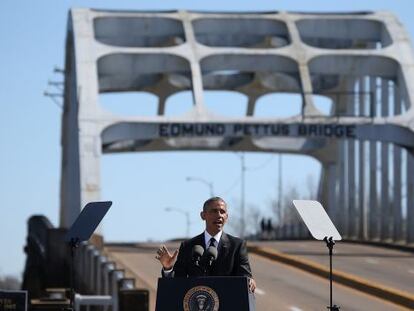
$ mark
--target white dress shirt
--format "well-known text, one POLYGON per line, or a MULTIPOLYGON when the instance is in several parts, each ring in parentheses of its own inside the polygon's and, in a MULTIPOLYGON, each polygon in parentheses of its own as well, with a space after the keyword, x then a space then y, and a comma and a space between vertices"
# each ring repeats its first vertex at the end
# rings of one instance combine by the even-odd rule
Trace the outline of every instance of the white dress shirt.
MULTIPOLYGON (((220 241, 222 235, 222 231, 219 231, 215 236, 211 236, 207 231, 204 231, 205 249, 207 249, 210 245, 210 241, 212 237, 213 239, 214 237, 215 241, 214 243, 216 248, 218 248, 218 245, 220 241)), ((168 276, 173 270, 173 268, 172 268, 168 270, 163 270, 165 275, 168 276)))
POLYGON ((210 245, 210 241, 212 237, 213 238, 215 239, 214 245, 217 249, 220 241, 220 239, 222 235, 222 231, 219 231, 215 236, 211 236, 207 231, 204 231, 205 246, 206 250, 210 245))

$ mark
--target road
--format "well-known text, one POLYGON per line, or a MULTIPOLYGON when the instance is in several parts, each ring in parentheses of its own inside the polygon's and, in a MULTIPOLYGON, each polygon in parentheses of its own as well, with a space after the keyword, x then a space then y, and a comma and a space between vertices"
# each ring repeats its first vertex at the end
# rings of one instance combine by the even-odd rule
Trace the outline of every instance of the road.
MULTIPOLYGON (((270 311, 287 310, 291 311, 312 310, 325 310, 329 302, 329 281, 289 266, 272 261, 254 254, 249 254, 254 275, 258 285, 258 289, 256 293, 256 305, 258 311, 270 311)), ((130 247, 120 246, 106 248, 111 257, 124 267, 130 275, 137 277, 137 286, 148 288, 150 292, 150 310, 155 310, 155 304, 157 280, 160 275, 160 266, 155 258, 155 251, 158 245, 144 244, 138 244, 130 247)), ((404 310, 404 309, 381 299, 367 295, 341 285, 334 284, 334 303, 340 306, 342 310, 356 310, 360 311, 367 310, 404 310)), ((173 249, 179 244, 169 244, 168 248, 173 249)), ((275 245, 267 244, 266 246, 275 247, 275 245)), ((304 249, 303 246, 296 249, 304 249)))
MULTIPOLYGON (((407 252, 368 245, 338 242, 334 247, 333 268, 368 280, 373 283, 390 287, 408 293, 414 293, 414 253, 407 252)), ((324 242, 314 241, 298 241, 296 242, 286 241, 264 242, 254 243, 254 245, 267 247, 287 254, 296 256, 329 267, 329 260, 327 247, 324 242)))
MULTIPOLYGON (((256 294, 257 300, 256 306, 258 311, 287 310, 293 311, 308 310, 325 310, 329 303, 329 282, 320 278, 282 264, 276 263, 252 254, 251 259, 252 268, 259 287, 264 293, 260 295, 260 291, 256 294)), ((334 298, 333 302, 341 307, 341 310, 353 310, 357 311, 368 310, 374 310, 379 311, 384 310, 401 310, 403 309, 389 303, 342 286, 334 285, 333 294, 334 298)))

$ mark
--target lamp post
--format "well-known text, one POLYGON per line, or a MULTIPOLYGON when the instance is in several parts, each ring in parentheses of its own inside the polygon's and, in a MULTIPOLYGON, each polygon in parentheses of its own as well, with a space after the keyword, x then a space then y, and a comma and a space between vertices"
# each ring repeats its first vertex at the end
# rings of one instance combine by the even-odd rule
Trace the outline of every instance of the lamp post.
POLYGON ((209 188, 210 193, 210 197, 214 197, 214 192, 213 183, 206 180, 202 178, 196 177, 186 177, 186 181, 197 181, 202 183, 208 186, 209 188))
POLYGON ((245 156, 244 151, 241 155, 241 169, 242 173, 241 184, 241 224, 242 228, 241 233, 241 238, 244 238, 245 234, 245 187, 245 173, 246 169, 245 162, 245 156))
POLYGON ((283 231, 282 228, 282 154, 279 154, 278 169, 278 228, 278 238, 282 238, 283 231))
POLYGON ((189 212, 178 208, 170 207, 165 207, 164 210, 168 212, 175 211, 179 213, 184 214, 186 218, 186 237, 189 238, 190 236, 190 217, 189 212))
POLYGON ((240 237, 244 239, 245 231, 245 174, 246 170, 245 159, 245 153, 241 151, 241 154, 235 154, 240 157, 241 163, 241 224, 240 237))

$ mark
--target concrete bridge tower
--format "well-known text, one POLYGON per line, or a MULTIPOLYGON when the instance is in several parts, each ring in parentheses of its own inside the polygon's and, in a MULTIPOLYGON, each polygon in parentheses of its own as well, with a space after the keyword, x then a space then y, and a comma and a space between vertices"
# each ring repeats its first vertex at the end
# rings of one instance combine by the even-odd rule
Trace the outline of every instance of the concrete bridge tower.
MULTIPOLYGON (((64 109, 62 129, 61 227, 69 227, 87 201, 100 200, 100 157, 105 153, 132 151, 169 150, 213 150, 277 152, 307 154, 322 162, 319 196, 344 235, 350 238, 414 243, 414 177, 413 173, 414 121, 413 102, 414 60, 409 38, 399 21, 389 12, 366 12, 319 14, 276 12, 252 13, 208 13, 181 11, 150 12, 128 11, 104 11, 88 9, 72 9, 69 14, 66 47, 64 109), (138 116, 120 117, 104 109, 99 102, 100 92, 146 91, 158 96, 158 111, 152 116, 138 116), (271 93, 297 93, 302 97, 301 114, 285 119, 256 116, 256 103, 261 96, 271 93), (232 90, 248 96, 248 103, 244 117, 232 118, 210 111, 203 102, 204 90, 232 90), (187 90, 193 92, 192 108, 181 116, 173 117, 165 115, 166 101, 170 95, 187 90), (332 100, 332 107, 329 114, 322 113, 315 104, 319 95, 332 100)), ((297 236, 304 234, 297 223, 286 224, 285 235, 297 236)))

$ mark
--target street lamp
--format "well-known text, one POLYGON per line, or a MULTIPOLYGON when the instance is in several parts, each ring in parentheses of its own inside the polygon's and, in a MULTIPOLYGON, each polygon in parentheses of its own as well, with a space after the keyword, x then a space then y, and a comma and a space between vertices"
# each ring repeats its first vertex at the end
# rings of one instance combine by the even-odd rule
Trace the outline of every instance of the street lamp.
POLYGON ((186 237, 189 238, 190 236, 190 217, 189 212, 178 208, 170 207, 165 207, 164 210, 168 212, 175 211, 185 215, 186 219, 186 237))
MULTIPOLYGON (((246 192, 245 190, 246 186, 246 177, 245 175, 247 170, 255 170, 263 167, 264 165, 263 164, 257 167, 253 168, 246 167, 245 160, 245 152, 241 152, 239 155, 239 153, 235 153, 239 158, 241 162, 241 225, 240 236, 244 239, 246 223, 245 198, 246 192)), ((281 195, 281 171, 279 171, 279 195, 281 195)), ((279 163, 279 167, 281 167, 281 158, 280 156, 279 163)), ((268 159, 264 164, 270 163, 268 159)), ((279 205, 281 201, 279 196, 279 198, 279 205)))
POLYGON ((210 193, 210 197, 214 197, 214 194, 213 183, 206 180, 202 178, 196 177, 186 177, 186 181, 197 181, 202 183, 208 186, 209 188, 210 193))
POLYGON ((245 232, 245 174, 246 170, 245 161, 245 155, 243 151, 240 155, 236 153, 239 157, 241 161, 241 233, 240 231, 241 238, 244 238, 245 232))
POLYGON ((279 226, 278 233, 278 237, 279 239, 282 235, 282 155, 280 152, 279 156, 278 169, 278 213, 277 211, 278 217, 278 228, 279 226))

